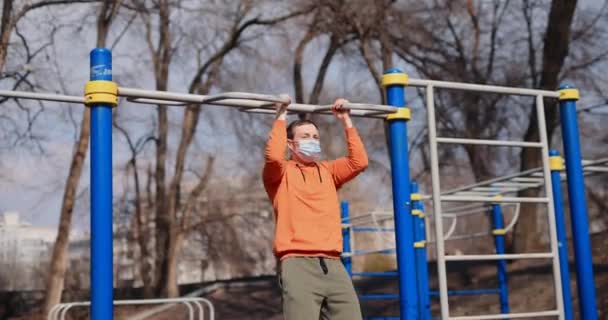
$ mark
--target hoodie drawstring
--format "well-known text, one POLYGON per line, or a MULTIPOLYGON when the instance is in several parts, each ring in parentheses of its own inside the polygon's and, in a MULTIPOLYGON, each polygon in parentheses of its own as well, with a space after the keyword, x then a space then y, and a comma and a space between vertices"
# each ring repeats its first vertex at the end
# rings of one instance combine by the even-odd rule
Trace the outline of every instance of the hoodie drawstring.
POLYGON ((320 183, 323 183, 322 176, 321 177, 320 166, 319 168, 318 164, 315 163, 315 165, 317 169, 320 183))

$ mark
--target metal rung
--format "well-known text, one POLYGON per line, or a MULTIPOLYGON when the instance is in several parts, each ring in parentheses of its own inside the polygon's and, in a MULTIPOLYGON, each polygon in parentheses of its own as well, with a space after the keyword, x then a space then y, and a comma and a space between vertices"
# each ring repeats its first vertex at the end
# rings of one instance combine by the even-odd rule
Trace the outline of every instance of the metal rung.
POLYGON ((608 168, 606 167, 602 167, 595 166, 591 167, 585 167, 584 169, 585 171, 596 172, 600 172, 605 173, 603 172, 608 172, 608 168))
POLYGON ((357 250, 349 254, 353 255, 351 256, 358 255, 377 254, 392 254, 396 253, 396 249, 392 248, 391 249, 371 250, 357 250))
POLYGON ((502 140, 495 140, 473 139, 451 138, 437 137, 437 142, 441 143, 458 144, 488 145, 499 146, 524 147, 529 147, 542 148, 543 144, 539 142, 512 141, 502 140))
POLYGON ((554 254, 552 253, 529 253, 525 254, 499 254, 477 255, 446 255, 445 258, 446 261, 473 261, 496 260, 505 260, 528 259, 546 259, 553 258, 554 254))
POLYGON ((498 182, 490 185, 490 186, 501 187, 517 187, 521 188, 526 187, 537 187, 543 184, 544 183, 533 183, 513 182, 498 182))
POLYGON ((399 299, 399 295, 397 294, 362 294, 360 295, 359 296, 360 300, 395 300, 399 299))
POLYGON ((455 196, 472 196, 487 197, 491 197, 501 193, 497 191, 489 192, 491 191, 460 191, 452 195, 455 196))
POLYGON ((517 191, 520 189, 516 187, 476 187, 472 189, 472 191, 485 192, 500 192, 517 191))
MULTIPOLYGON (((498 289, 475 289, 473 290, 449 290, 448 292, 448 296, 466 296, 481 295, 500 294, 502 290, 498 289)), ((439 297, 439 291, 437 290, 431 290, 429 293, 430 297, 439 297)))
MULTIPOLYGON (((541 172, 537 172, 531 175, 534 177, 544 177, 544 174, 541 172)), ((560 178, 563 179, 567 178, 566 177, 566 173, 562 172, 560 174, 560 178)))
POLYGON ((498 202, 503 203, 511 202, 518 203, 548 203, 549 199, 546 197, 502 197, 498 198, 492 197, 468 196, 458 196, 449 195, 445 196, 440 196, 440 201, 451 202, 487 202, 494 203, 498 202))
POLYGON ((544 183, 544 179, 542 178, 524 177, 518 177, 510 179, 510 181, 519 182, 525 182, 540 183, 544 183))
POLYGON ((492 315, 467 316, 448 317, 451 320, 482 320, 501 319, 524 318, 538 317, 553 316, 559 316, 558 310, 551 310, 549 311, 545 311, 522 313, 496 314, 492 315))

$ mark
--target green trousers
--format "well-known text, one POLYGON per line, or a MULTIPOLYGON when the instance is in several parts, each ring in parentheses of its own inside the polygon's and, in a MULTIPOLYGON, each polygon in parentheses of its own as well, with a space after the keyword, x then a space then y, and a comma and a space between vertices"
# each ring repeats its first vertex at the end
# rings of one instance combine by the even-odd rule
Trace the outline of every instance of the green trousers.
POLYGON ((279 268, 279 282, 282 292, 284 320, 361 320, 362 318, 359 302, 351 280, 342 263, 339 259, 333 259, 313 257, 290 257, 281 261, 279 268))

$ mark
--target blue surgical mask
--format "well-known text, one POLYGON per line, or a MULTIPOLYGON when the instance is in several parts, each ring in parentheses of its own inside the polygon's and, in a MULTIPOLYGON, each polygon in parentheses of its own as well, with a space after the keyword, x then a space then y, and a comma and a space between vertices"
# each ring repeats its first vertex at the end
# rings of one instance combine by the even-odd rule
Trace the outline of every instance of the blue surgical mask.
POLYGON ((320 142, 315 139, 302 139, 298 141, 298 153, 303 159, 311 161, 318 161, 321 155, 321 151, 320 142))

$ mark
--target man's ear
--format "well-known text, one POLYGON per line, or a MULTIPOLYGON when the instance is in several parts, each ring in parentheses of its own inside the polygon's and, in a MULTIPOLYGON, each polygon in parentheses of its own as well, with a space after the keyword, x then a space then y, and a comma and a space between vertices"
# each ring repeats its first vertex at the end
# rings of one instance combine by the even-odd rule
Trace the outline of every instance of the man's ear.
POLYGON ((289 149, 293 151, 295 147, 295 141, 291 139, 287 139, 287 145, 289 149))

